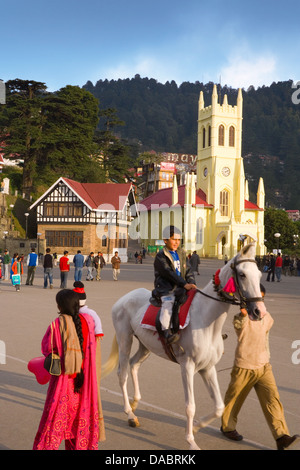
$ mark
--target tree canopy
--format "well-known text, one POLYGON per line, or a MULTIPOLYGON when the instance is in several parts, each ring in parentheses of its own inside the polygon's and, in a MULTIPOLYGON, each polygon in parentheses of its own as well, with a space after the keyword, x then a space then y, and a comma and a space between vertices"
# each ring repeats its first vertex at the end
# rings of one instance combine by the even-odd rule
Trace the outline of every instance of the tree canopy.
POLYGON ((65 176, 87 180, 91 178, 91 170, 96 171, 98 167, 92 157, 95 148, 93 140, 94 133, 98 123, 99 105, 98 100, 88 92, 78 87, 68 86, 54 93, 47 93, 45 83, 21 80, 14 80, 6 82, 7 92, 7 104, 1 108, 0 118, 1 139, 4 143, 4 153, 8 156, 14 154, 24 161, 23 168, 23 192, 28 196, 35 191, 37 183, 44 180, 47 184, 59 174, 65 176))

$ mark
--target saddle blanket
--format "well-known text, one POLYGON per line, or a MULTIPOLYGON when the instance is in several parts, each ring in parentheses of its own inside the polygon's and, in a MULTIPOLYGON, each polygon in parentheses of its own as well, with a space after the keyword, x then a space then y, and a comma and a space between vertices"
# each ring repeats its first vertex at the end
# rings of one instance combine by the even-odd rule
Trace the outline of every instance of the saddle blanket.
MULTIPOLYGON (((191 303, 197 290, 193 289, 187 292, 187 299, 185 303, 180 307, 179 314, 179 325, 180 329, 185 328, 189 323, 189 311, 191 303)), ((158 313, 161 307, 157 307, 150 304, 147 309, 141 321, 141 326, 149 329, 156 330, 155 321, 158 313)))

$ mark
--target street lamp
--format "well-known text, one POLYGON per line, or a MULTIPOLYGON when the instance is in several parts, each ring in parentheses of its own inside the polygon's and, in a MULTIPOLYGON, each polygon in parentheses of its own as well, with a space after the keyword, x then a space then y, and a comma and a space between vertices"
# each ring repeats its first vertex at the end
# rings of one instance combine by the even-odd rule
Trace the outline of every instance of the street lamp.
POLYGON ((277 232, 278 233, 273 234, 275 235, 273 236, 277 238, 277 255, 279 252, 279 239, 281 235, 281 234, 277 232))
POLYGON ((28 232, 28 219, 29 213, 25 212, 27 213, 24 214, 26 219, 25 218, 26 222, 26 230, 25 228, 26 232, 26 238, 27 240, 28 232))
POLYGON ((3 231, 4 235, 5 243, 5 250, 7 248, 6 243, 6 242, 8 231, 3 231))
POLYGON ((10 223, 11 227, 11 230, 13 230, 12 221, 12 215, 13 217, 12 211, 14 207, 13 203, 12 205, 11 203, 10 206, 9 206, 11 210, 10 218, 11 220, 11 225, 10 223))

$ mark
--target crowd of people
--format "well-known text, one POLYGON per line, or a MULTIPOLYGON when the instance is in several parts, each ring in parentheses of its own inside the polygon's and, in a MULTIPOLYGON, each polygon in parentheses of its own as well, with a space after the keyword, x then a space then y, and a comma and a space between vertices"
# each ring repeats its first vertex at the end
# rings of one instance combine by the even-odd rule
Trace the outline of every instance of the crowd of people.
MULTIPOLYGON (((66 249, 57 262, 57 253, 51 254, 50 248, 47 248, 41 262, 44 270, 44 289, 48 288, 53 289, 53 270, 55 266, 59 266, 60 276, 60 288, 65 289, 67 285, 70 269, 73 264, 74 268, 74 281, 81 281, 84 268, 86 268, 86 281, 101 281, 101 271, 107 264, 101 251, 96 255, 91 251, 87 257, 83 256, 79 249, 71 262, 68 251, 66 249)), ((23 254, 14 253, 12 257, 6 249, 3 256, 0 256, 0 280, 10 281, 19 293, 24 271, 25 258, 23 254)), ((39 264, 39 257, 34 248, 32 248, 26 259, 27 272, 26 285, 32 286, 34 281, 36 269, 39 264)), ((111 260, 112 272, 113 281, 117 281, 120 273, 121 258, 116 250, 111 260)))

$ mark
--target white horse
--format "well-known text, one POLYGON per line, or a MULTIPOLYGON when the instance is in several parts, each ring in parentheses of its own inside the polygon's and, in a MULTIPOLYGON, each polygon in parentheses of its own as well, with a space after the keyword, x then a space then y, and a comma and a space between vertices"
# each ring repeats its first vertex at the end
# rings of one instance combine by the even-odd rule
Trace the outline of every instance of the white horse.
MULTIPOLYGON (((216 292, 214 284, 211 280, 203 290, 196 293, 189 310, 190 321, 188 325, 180 331, 180 338, 178 342, 172 345, 176 359, 180 366, 184 390, 187 421, 186 430, 186 438, 191 450, 199 450, 194 438, 194 431, 209 424, 213 419, 221 417, 224 409, 224 403, 221 395, 215 366, 219 362, 224 350, 222 330, 230 304, 222 301, 216 292), (210 414, 201 418, 194 423, 195 408, 194 391, 194 375, 196 371, 200 373, 214 402, 214 411, 210 414)), ((138 420, 134 413, 141 398, 138 379, 138 371, 142 362, 152 353, 169 360, 159 336, 148 329, 141 326, 141 321, 148 306, 151 291, 141 288, 132 291, 125 295, 116 302, 112 309, 112 318, 116 333, 109 359, 103 367, 102 377, 109 374, 119 363, 118 373, 120 386, 123 394, 124 404, 124 410, 128 417, 129 426, 139 426, 138 420), (128 365, 129 363, 134 387, 134 400, 130 403, 127 391, 128 365), (139 348, 133 357, 129 360, 133 336, 139 340, 139 348)), ((237 296, 258 318, 265 310, 260 287, 261 274, 254 261, 255 253, 255 244, 250 244, 243 248, 233 259, 223 266, 219 274, 220 284, 224 286, 233 274, 237 288, 237 296)))

